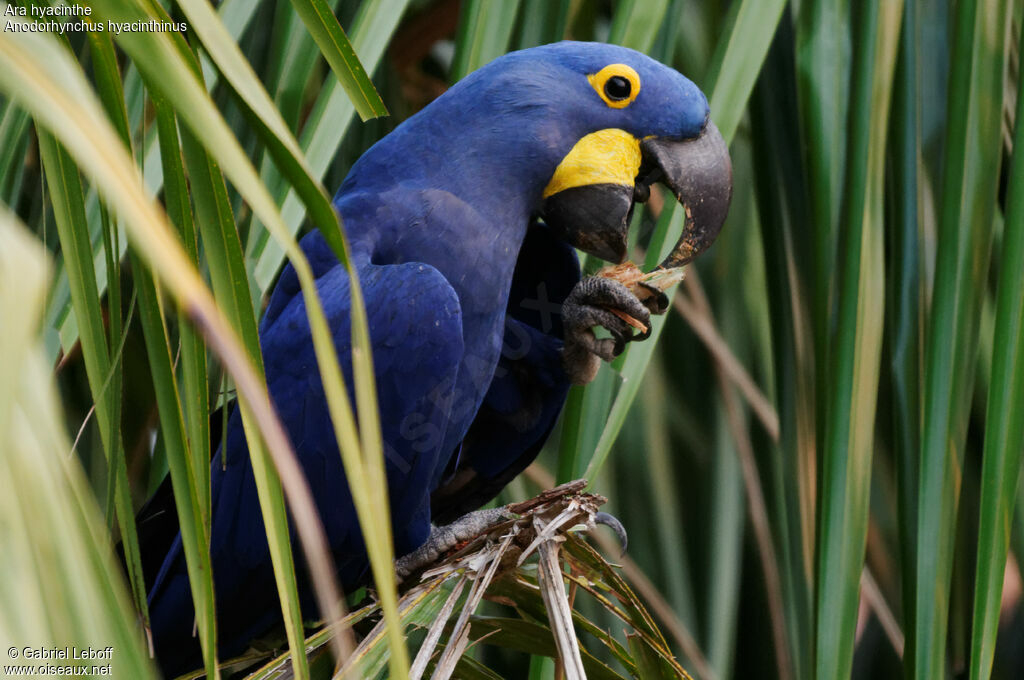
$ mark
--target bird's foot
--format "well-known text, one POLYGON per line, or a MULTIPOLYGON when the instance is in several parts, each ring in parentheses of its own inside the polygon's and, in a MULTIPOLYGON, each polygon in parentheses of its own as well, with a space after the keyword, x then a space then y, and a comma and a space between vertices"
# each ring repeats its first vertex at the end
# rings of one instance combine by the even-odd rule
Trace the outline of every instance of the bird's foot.
POLYGON ((624 526, 619 519, 607 512, 600 511, 594 514, 593 520, 596 524, 600 524, 611 528, 615 534, 619 542, 621 549, 621 556, 626 553, 628 545, 628 535, 624 526))
POLYGON ((599 276, 592 276, 583 279, 577 284, 563 304, 563 321, 565 329, 565 346, 563 352, 563 364, 573 384, 587 384, 594 378, 599 367, 599 360, 610 362, 623 352, 626 342, 645 339, 650 333, 650 310, 624 285, 615 279, 599 276), (611 334, 610 338, 597 338, 593 330, 597 326, 603 327, 611 334), (632 333, 637 323, 647 330, 637 336, 632 333))
POLYGON ((430 534, 426 542, 414 551, 397 559, 395 565, 397 579, 400 584, 413 573, 434 562, 440 557, 460 544, 483 534, 499 524, 517 516, 504 507, 479 510, 468 513, 450 524, 438 527, 432 525, 430 534))

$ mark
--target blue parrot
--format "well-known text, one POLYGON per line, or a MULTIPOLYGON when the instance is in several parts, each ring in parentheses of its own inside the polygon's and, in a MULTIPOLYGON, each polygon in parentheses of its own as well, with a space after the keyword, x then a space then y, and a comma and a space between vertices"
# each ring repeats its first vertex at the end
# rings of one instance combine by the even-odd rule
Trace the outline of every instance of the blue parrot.
MULTIPOLYGON (((645 200, 652 182, 663 182, 687 208, 684 235, 663 266, 680 266, 710 245, 722 225, 731 193, 731 170, 726 146, 709 118, 707 99, 688 78, 635 51, 605 44, 564 42, 507 54, 466 77, 367 151, 352 167, 334 200, 348 237, 367 310, 382 427, 395 555, 406 555, 427 543, 433 528, 485 504, 533 460, 554 425, 571 384, 590 381, 601 360, 611 361, 630 340, 642 339, 612 309, 647 324, 650 313, 663 313, 668 301, 656 295, 644 302, 612 278, 582 277, 573 246, 615 263, 625 259, 627 230, 634 202, 645 200), (592 329, 606 327, 611 337, 597 338, 592 329)), ((269 391, 311 487, 343 587, 354 588, 368 579, 368 561, 327 409, 296 273, 287 265, 272 292, 259 329, 269 391)), ((282 618, 244 433, 237 410, 228 419, 225 442, 212 460, 212 557, 221 658, 235 655, 282 618)), ((148 597, 156 655, 169 677, 201 664, 188 578, 179 534, 164 554, 148 597)), ((311 231, 300 243, 313 268, 347 384, 351 386, 349 278, 319 232, 311 231)), ((301 607, 308 614, 317 608, 299 557, 301 607)))

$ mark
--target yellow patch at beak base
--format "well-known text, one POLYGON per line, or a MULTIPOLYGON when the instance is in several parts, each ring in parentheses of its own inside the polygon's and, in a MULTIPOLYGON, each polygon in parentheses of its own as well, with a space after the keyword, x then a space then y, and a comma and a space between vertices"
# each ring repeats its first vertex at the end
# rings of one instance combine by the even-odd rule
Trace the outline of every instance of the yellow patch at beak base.
POLYGON ((624 130, 611 128, 591 133, 580 139, 560 163, 543 193, 543 198, 573 187, 601 184, 632 186, 639 170, 642 158, 639 140, 624 130))

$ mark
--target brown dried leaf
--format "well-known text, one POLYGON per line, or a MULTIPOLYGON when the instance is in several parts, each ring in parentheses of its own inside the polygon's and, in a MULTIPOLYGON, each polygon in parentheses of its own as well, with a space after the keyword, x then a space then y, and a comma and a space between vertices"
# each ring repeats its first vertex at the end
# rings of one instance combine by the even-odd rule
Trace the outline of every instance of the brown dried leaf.
POLYGON ((685 267, 680 267, 668 269, 656 268, 650 272, 644 273, 632 260, 624 263, 603 268, 596 273, 596 275, 617 280, 629 289, 642 301, 653 294, 651 288, 662 292, 682 281, 685 275, 685 267))

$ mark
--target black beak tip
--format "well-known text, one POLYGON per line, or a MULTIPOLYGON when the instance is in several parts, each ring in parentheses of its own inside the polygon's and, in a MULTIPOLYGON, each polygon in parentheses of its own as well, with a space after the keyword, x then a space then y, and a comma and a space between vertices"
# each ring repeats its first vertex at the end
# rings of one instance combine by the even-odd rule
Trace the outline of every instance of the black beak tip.
POLYGON ((651 158, 663 172, 663 180, 686 210, 686 223, 682 236, 673 251, 662 264, 663 269, 682 266, 710 247, 722 228, 730 205, 732 192, 732 168, 727 145, 714 123, 709 120, 700 136, 689 140, 678 141, 653 138, 644 141, 642 146, 645 156, 651 158))

